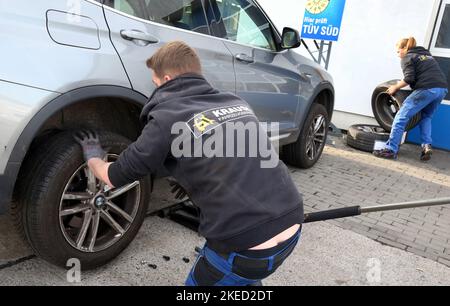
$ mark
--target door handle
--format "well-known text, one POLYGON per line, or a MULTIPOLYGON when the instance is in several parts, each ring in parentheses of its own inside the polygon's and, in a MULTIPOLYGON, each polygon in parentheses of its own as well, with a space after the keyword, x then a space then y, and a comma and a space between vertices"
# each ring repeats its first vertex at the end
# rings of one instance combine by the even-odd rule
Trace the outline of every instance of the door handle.
POLYGON ((245 54, 241 53, 242 54, 238 54, 235 56, 236 60, 241 61, 239 62, 250 63, 254 63, 254 58, 245 54))
POLYGON ((133 41, 141 41, 146 43, 147 44, 156 44, 160 41, 158 39, 151 35, 138 30, 121 30, 120 33, 121 37, 126 40, 133 41))

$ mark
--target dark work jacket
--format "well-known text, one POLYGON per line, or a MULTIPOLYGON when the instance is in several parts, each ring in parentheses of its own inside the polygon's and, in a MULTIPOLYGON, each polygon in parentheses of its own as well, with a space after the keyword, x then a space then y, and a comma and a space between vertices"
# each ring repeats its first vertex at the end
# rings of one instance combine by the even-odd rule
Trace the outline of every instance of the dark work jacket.
MULTIPOLYGON (((247 103, 231 93, 222 93, 212 87, 201 75, 186 74, 168 82, 156 90, 143 110, 141 116, 146 125, 137 141, 122 153, 116 162, 110 166, 108 175, 113 185, 117 187, 130 183, 157 171, 163 165, 167 170, 187 192, 191 200, 199 207, 201 212, 199 233, 206 237, 209 246, 220 252, 242 251, 263 243, 292 226, 304 222, 302 198, 292 180, 286 166, 279 160, 268 139, 267 132, 260 127, 258 120, 247 103), (195 142, 201 141, 205 143, 213 140, 214 135, 227 135, 226 139, 230 140, 227 133, 228 126, 225 122, 252 124, 257 127, 258 137, 264 137, 276 159, 274 167, 266 169, 261 167, 261 161, 265 159, 261 154, 251 155, 251 150, 245 149, 245 157, 208 157, 201 151, 195 149, 195 142), (175 156, 171 147, 176 143, 175 148, 185 148, 191 146, 190 152, 197 155, 175 156), (179 133, 184 126, 187 133, 179 133), (170 132, 177 122, 174 133, 170 132)), ((222 142, 224 153, 231 142, 235 154, 242 145, 237 145, 237 140, 218 142, 211 148, 219 148, 222 142)))
POLYGON ((409 84, 412 89, 422 89, 443 88, 447 88, 448 86, 445 76, 440 68, 438 62, 434 59, 429 51, 422 47, 417 47, 409 50, 406 56, 402 59, 401 63, 404 75, 404 81, 409 84))

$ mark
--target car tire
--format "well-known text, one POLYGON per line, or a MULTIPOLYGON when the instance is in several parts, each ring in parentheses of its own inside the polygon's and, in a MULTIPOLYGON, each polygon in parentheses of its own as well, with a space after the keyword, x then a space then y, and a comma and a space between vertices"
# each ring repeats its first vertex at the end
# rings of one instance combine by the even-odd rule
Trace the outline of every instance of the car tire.
MULTIPOLYGON (((392 126, 395 116, 408 96, 411 94, 411 91, 402 90, 398 91, 393 97, 386 92, 388 88, 387 84, 384 84, 377 87, 374 91, 372 97, 372 108, 375 118, 380 125, 385 131, 390 132, 392 128, 392 126)), ((418 125, 421 119, 421 115, 420 112, 411 119, 407 125, 405 130, 409 131, 418 125)))
POLYGON ((302 128, 301 134, 296 142, 283 147, 282 154, 282 158, 287 164, 304 169, 308 169, 314 166, 321 156, 327 139, 329 122, 330 121, 328 112, 324 106, 316 103, 313 103, 302 128), (315 125, 320 125, 317 130, 314 129, 315 125))
MULTIPOLYGON (((105 197, 100 197, 109 205, 95 206, 98 195, 89 199, 75 200, 76 196, 87 190, 89 177, 82 153, 80 146, 74 141, 72 132, 63 132, 53 137, 45 144, 45 148, 37 151, 33 159, 34 163, 30 163, 33 174, 28 177, 29 181, 24 185, 16 207, 16 219, 20 218, 25 234, 32 248, 38 256, 47 261, 58 266, 65 267, 69 259, 76 259, 80 261, 82 271, 99 267, 112 260, 124 250, 134 238, 139 230, 146 215, 150 193, 150 178, 146 178, 134 184, 132 188, 123 194, 119 195, 113 193, 116 189, 104 193, 105 197), (77 213, 72 213, 81 207, 84 210, 77 213), (114 201, 114 209, 108 204, 114 201), (115 198, 106 200, 106 196, 115 198)), ((108 148, 109 159, 115 159, 130 144, 130 140, 122 136, 102 131, 99 135, 104 148, 108 148)), ((91 179, 91 186, 100 187, 98 180, 91 179)))
POLYGON ((376 141, 381 141, 385 142, 388 141, 390 134, 388 133, 381 127, 373 125, 354 125, 349 128, 347 136, 347 143, 349 146, 362 151, 368 152, 372 152, 376 141))
POLYGON ((10 211, 9 211, 13 226, 21 239, 26 243, 28 243, 25 231, 24 221, 24 201, 20 199, 26 193, 26 189, 33 176, 40 164, 37 160, 46 156, 49 149, 49 141, 55 132, 50 132, 43 137, 43 139, 32 144, 22 165, 21 168, 14 191, 14 195, 10 207, 10 211))

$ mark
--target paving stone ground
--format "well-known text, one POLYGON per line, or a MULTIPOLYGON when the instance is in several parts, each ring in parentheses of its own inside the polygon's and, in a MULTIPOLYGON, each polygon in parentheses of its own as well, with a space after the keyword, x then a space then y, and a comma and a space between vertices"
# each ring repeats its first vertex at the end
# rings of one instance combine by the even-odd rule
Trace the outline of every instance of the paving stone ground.
MULTIPOLYGON (((394 161, 378 159, 370 154, 347 147, 344 138, 336 137, 330 137, 335 145, 329 145, 325 148, 322 158, 316 166, 309 170, 300 170, 291 168, 292 176, 299 189, 304 195, 305 211, 310 212, 356 205, 367 206, 446 197, 450 197, 450 153, 443 151, 436 151, 431 162, 424 163, 419 160, 420 147, 407 144, 402 147, 398 160, 394 161)), ((383 244, 404 250, 439 262, 450 267, 450 205, 370 214, 331 222, 345 229, 351 230, 375 240, 383 244)))
MULTIPOLYGON (((448 285, 450 272, 450 206, 443 206, 370 214, 353 218, 305 225, 300 246, 277 273, 267 281, 266 285, 448 285), (382 278, 374 283, 369 279, 373 258, 380 264, 382 278)), ((397 162, 377 159, 370 154, 348 148, 340 138, 333 137, 334 145, 327 145, 322 158, 314 168, 307 170, 291 169, 293 179, 304 196, 306 212, 357 205, 367 206, 450 196, 450 156, 448 152, 437 151, 430 163, 424 164, 417 160, 421 149, 411 145, 403 146, 397 162)), ((128 249, 110 264, 83 275, 83 285, 182 285, 191 265, 182 262, 181 257, 195 258, 194 246, 201 246, 204 240, 195 233, 175 223, 152 216, 146 220, 138 236, 128 249), (157 265, 157 271, 144 265, 143 261, 157 265), (169 263, 162 259, 164 254, 173 258, 169 263)), ((29 258, 32 252, 13 229, 9 216, 0 216, 0 285, 67 285, 66 270, 54 267, 37 258, 29 258)))
MULTIPOLYGON (((450 286, 450 268, 428 259, 387 246, 382 245, 366 237, 328 223, 305 224, 300 242, 292 254, 277 272, 264 281, 265 286, 317 285, 362 286, 369 285, 450 286)), ((79 285, 111 286, 126 285, 140 286, 144 285, 157 286, 161 285, 182 286, 196 258, 194 247, 203 245, 204 240, 194 232, 171 221, 150 216, 145 221, 137 237, 126 250, 110 263, 95 270, 81 273, 80 283, 73 283, 73 273, 49 264, 38 258, 30 259, 5 268, 0 267, 0 286, 29 285, 56 285, 60 286, 79 285), (187 258, 190 262, 185 262, 182 258, 187 258), (169 257, 170 261, 163 258, 169 257)), ((170 300, 175 296, 168 296, 164 298, 170 300)))

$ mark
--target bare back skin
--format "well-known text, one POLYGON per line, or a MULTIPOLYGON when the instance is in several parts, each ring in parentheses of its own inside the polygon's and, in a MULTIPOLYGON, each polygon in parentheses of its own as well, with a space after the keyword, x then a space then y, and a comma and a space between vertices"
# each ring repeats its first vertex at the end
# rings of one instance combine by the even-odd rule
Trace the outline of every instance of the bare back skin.
POLYGON ((271 248, 276 246, 292 237, 299 230, 300 226, 301 225, 297 224, 277 235, 264 243, 250 249, 251 250, 263 250, 271 248))

